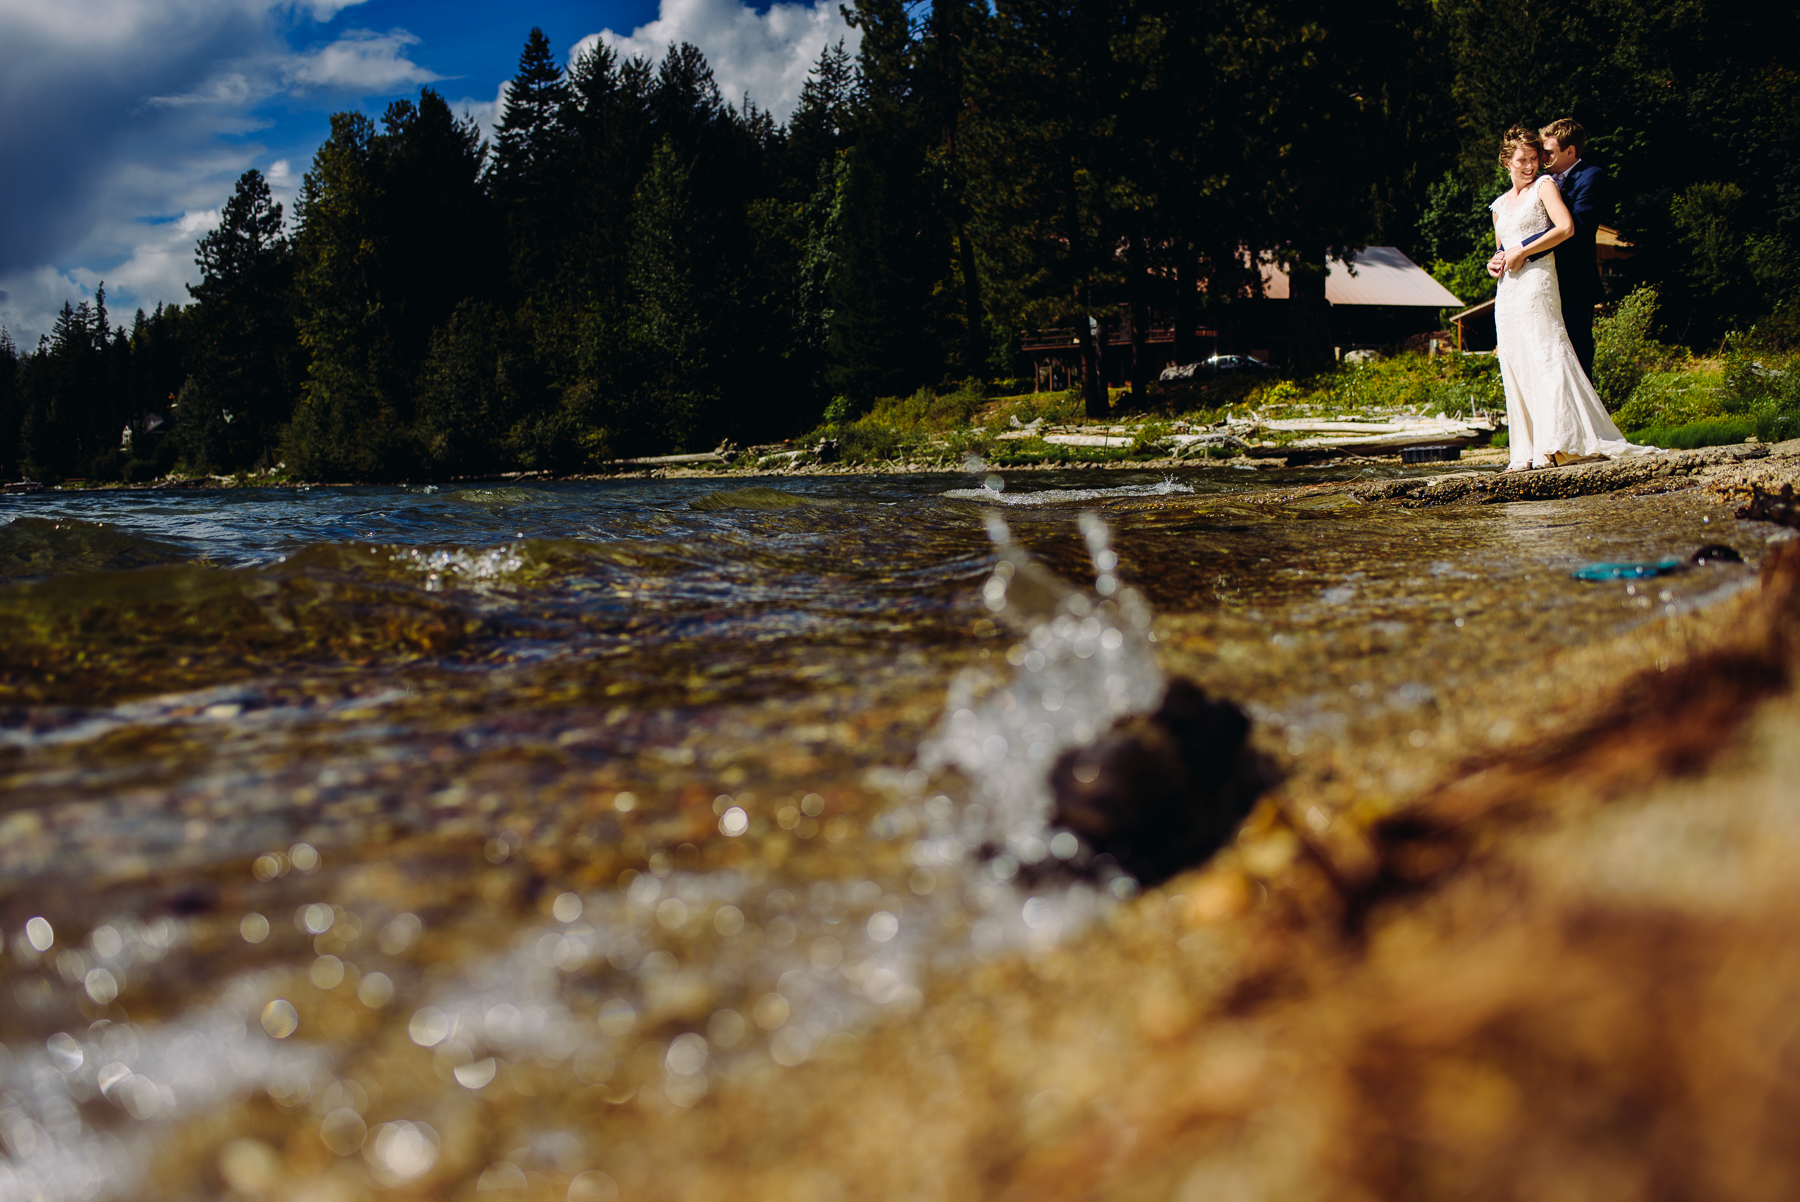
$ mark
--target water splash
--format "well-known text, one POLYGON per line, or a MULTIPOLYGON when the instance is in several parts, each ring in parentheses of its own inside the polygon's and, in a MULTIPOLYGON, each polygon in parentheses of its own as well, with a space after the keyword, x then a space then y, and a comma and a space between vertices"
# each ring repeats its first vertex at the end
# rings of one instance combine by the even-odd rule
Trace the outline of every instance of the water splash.
POLYGON ((1118 718, 1154 707, 1166 687, 1150 639, 1150 610, 1139 593, 1120 583, 1109 531, 1099 515, 1084 512, 1079 519, 1095 572, 1094 594, 1071 587, 1037 563, 1015 540, 999 515, 989 517, 989 533, 999 551, 999 562, 981 590, 985 607, 1022 637, 1005 656, 1016 671, 1004 688, 989 688, 981 674, 965 673, 952 684, 944 720, 920 748, 919 767, 928 774, 954 767, 971 783, 970 803, 979 806, 980 843, 997 845, 1023 864, 1040 863, 1048 852, 1047 828, 1053 806, 1047 778, 1051 765, 1068 748, 1088 745, 1118 718))
POLYGON ((995 485, 996 477, 992 477, 980 488, 953 489, 941 494, 947 498, 979 501, 987 504, 1031 508, 1053 505, 1084 504, 1129 498, 1166 496, 1194 493, 1193 487, 1168 477, 1155 484, 1126 485, 1108 488, 1056 489, 1017 493, 1010 493, 995 485))
POLYGON ((397 551, 393 557, 394 564, 421 574, 426 591, 439 592, 447 586, 478 587, 500 582, 526 566, 525 547, 512 543, 482 551, 406 548, 397 551))
MULTIPOLYGON (((212 1005, 193 1008, 177 1022, 151 1028, 103 1021, 50 1036, 42 1046, 0 1056, 0 1141, 7 1155, 0 1157, 0 1200, 58 1200, 124 1196, 139 1182, 164 1130, 181 1119, 214 1110, 259 1089, 285 1107, 328 1096, 338 1082, 329 1069, 333 1058, 325 1047, 275 1040, 257 1019, 281 974, 257 971, 229 981, 212 1005), (84 1119, 81 1106, 108 1105, 129 1122, 100 1130, 84 1119)), ((181 923, 166 919, 147 927, 124 920, 101 929, 115 934, 119 948, 112 961, 163 955, 183 938, 181 923)), ((124 973, 117 963, 90 970, 124 973)))

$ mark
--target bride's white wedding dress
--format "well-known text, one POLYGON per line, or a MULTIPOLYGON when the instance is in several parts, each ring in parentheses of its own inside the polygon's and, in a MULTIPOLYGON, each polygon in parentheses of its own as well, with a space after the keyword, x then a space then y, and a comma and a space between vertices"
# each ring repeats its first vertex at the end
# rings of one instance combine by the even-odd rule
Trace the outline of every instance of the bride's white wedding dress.
MULTIPOLYGON (((1576 357, 1563 321, 1555 256, 1547 254, 1500 276, 1495 308, 1498 358, 1506 397, 1512 469, 1553 464, 1555 455, 1620 457, 1651 452, 1656 449, 1628 443, 1605 410, 1576 357)), ((1515 200, 1510 190, 1492 202, 1498 235, 1508 250, 1554 225, 1541 198, 1542 189, 1556 184, 1545 174, 1515 200)))

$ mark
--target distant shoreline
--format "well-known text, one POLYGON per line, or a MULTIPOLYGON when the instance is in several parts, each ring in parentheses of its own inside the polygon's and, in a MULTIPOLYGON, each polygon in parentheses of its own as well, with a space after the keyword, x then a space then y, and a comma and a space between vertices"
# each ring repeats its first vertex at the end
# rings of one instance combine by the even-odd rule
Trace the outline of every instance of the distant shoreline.
MULTIPOLYGON (((46 485, 38 489, 13 491, 4 495, 34 495, 40 492, 177 492, 255 488, 286 488, 423 487, 431 484, 441 489, 583 481, 714 478, 731 479, 926 474, 967 476, 998 472, 1103 471, 1143 472, 1148 471, 1266 472, 1284 468, 1281 459, 1210 461, 1188 458, 1161 457, 1152 459, 1073 461, 1048 461, 1030 464, 986 465, 972 470, 914 461, 885 461, 873 464, 808 464, 792 468, 662 466, 612 472, 559 474, 527 472, 461 477, 384 481, 316 481, 246 477, 190 477, 145 484, 122 483, 46 485)), ((1461 460, 1429 465, 1453 470, 1504 467, 1508 453, 1503 449, 1481 447, 1464 450, 1461 460)), ((1398 456, 1372 457, 1345 456, 1315 466, 1401 466, 1398 456)))

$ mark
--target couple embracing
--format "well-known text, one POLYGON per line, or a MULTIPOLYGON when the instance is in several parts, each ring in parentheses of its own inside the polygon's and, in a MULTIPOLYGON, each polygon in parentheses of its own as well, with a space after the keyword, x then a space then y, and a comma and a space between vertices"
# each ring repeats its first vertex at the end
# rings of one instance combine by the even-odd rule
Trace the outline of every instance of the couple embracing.
POLYGON ((1593 385, 1593 307, 1601 298, 1593 245, 1598 224, 1598 168, 1581 160, 1586 135, 1578 123, 1564 118, 1538 131, 1516 126, 1505 134, 1500 161, 1510 174, 1511 187, 1491 204, 1498 248, 1487 268, 1499 281, 1495 310, 1498 356, 1507 401, 1511 471, 1647 453, 1655 449, 1627 443, 1603 407, 1593 385))

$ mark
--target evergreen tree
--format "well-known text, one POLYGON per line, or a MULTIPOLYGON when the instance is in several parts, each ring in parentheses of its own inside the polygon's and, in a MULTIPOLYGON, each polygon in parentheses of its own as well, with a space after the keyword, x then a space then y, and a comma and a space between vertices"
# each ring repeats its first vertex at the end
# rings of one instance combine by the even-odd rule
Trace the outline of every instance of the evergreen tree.
POLYGON ((842 39, 825 46, 802 87, 798 104, 787 125, 786 166, 789 194, 798 200, 809 196, 818 190, 822 169, 828 179, 837 154, 849 144, 854 132, 857 75, 854 63, 842 39))
POLYGON ((434 469, 451 475, 490 471, 510 461, 507 440, 525 396, 519 375, 528 369, 528 354, 516 342, 505 314, 490 303, 470 299, 462 302, 442 329, 432 336, 430 352, 418 382, 416 432, 425 462, 434 469))
POLYGON ((943 243, 931 237, 938 231, 913 205, 919 163, 883 161, 878 140, 870 139, 850 148, 840 159, 827 229, 829 262, 825 269, 827 380, 828 391, 866 402, 880 395, 900 394, 939 377, 936 340, 929 336, 931 269, 943 267, 943 243))
MULTIPOLYGON (((193 386, 184 394, 176 425, 180 451, 191 467, 215 471, 270 466, 298 390, 296 335, 290 297, 293 280, 292 251, 283 230, 283 207, 274 201, 262 174, 253 168, 244 173, 222 211, 220 225, 200 240, 196 255, 202 282, 188 287, 196 302, 197 351, 193 386)), ((133 341, 141 345, 147 335, 141 310, 133 341)))
POLYGON ((1109 307, 1107 291, 1119 279, 1115 252, 1123 236, 1122 204, 1135 184, 1118 160, 1132 131, 1121 130, 1115 103, 1125 86, 1113 57, 1115 25, 1126 15, 1117 2, 1092 4, 1022 3, 1001 6, 977 69, 976 106, 982 119, 968 132, 982 175, 972 194, 986 273, 995 283, 994 304, 1008 326, 1073 325, 1085 411, 1090 417, 1105 418, 1110 413, 1104 381, 1100 378, 1097 323, 1109 307))
POLYGON ((495 297, 500 284, 500 257, 488 198, 481 182, 487 149, 473 120, 457 120, 436 90, 424 88, 416 105, 406 100, 394 102, 385 113, 377 157, 382 182, 380 212, 384 242, 379 274, 384 316, 394 344, 395 391, 409 392, 415 373, 426 355, 432 332, 444 324, 464 297, 495 297))
POLYGON ((408 472, 415 443, 409 434, 418 372, 429 352, 432 332, 449 318, 459 300, 488 286, 489 226, 480 178, 485 152, 473 123, 457 121, 435 91, 423 89, 418 103, 396 102, 385 113, 381 133, 361 114, 338 114, 303 183, 295 245, 300 338, 309 358, 307 377, 290 429, 290 464, 307 476, 393 477, 408 472))
POLYGON ((330 135, 315 154, 297 202, 296 279, 301 343, 308 356, 307 378, 290 427, 286 461, 303 476, 322 479, 373 478, 402 469, 405 433, 395 382, 393 337, 387 326, 382 284, 388 231, 384 228, 378 135, 373 121, 360 113, 333 114, 330 135))
POLYGON ((710 251, 708 231, 697 218, 687 169, 667 138, 658 147, 634 200, 629 276, 633 295, 629 330, 638 382, 635 401, 627 422, 647 444, 686 449, 700 437, 718 399, 712 380, 712 335, 700 278, 710 251))
POLYGON ((907 6, 899 0, 858 0, 850 19, 862 30, 853 144, 840 153, 833 176, 828 241, 810 257, 826 263, 827 390, 865 403, 884 393, 905 392, 942 378, 940 306, 934 302, 935 286, 951 275, 949 232, 926 170, 930 134, 914 105, 917 40, 907 6))
POLYGON ((572 220, 566 234, 571 253, 563 257, 571 275, 571 287, 586 302, 623 307, 632 199, 635 185, 646 167, 652 150, 650 104, 652 65, 640 58, 621 63, 612 48, 600 43, 578 56, 568 76, 569 104, 560 121, 567 132, 572 220))
POLYGON ((526 296, 541 291, 556 273, 560 245, 566 231, 559 219, 567 190, 562 151, 563 120, 570 103, 570 90, 543 30, 533 26, 520 56, 518 70, 508 85, 505 103, 497 130, 491 188, 505 222, 514 288, 526 296))

